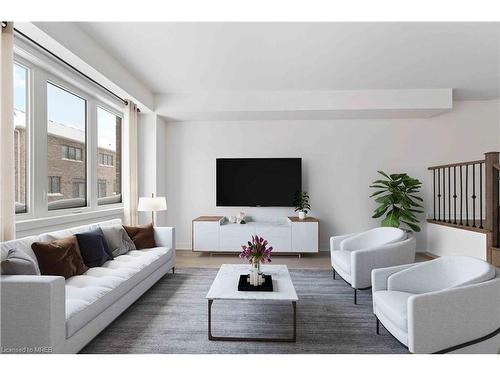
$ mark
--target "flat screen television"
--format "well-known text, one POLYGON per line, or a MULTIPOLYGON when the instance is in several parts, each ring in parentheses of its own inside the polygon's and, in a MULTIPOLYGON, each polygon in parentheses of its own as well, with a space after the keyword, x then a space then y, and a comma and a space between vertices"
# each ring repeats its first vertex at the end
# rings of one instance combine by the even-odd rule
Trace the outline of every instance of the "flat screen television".
POLYGON ((254 206, 293 207, 295 193, 301 190, 302 165, 301 158, 217 158, 216 163, 216 206, 235 206, 250 207, 254 206))

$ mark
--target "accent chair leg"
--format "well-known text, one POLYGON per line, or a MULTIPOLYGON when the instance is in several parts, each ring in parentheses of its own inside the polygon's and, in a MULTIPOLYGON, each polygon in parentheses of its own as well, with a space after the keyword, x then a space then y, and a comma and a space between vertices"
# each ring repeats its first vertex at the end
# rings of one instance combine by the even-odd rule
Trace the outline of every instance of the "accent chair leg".
POLYGON ((379 333, 379 329, 380 323, 378 317, 376 317, 376 333, 377 335, 381 334, 379 333))
POLYGON ((336 272, 334 268, 332 266, 333 274, 333 280, 337 279, 336 278, 336 272))
POLYGON ((353 288, 354 294, 354 304, 357 305, 357 289, 355 288, 353 288))
POLYGON ((173 267, 172 270, 172 274, 175 274, 175 267, 173 267))

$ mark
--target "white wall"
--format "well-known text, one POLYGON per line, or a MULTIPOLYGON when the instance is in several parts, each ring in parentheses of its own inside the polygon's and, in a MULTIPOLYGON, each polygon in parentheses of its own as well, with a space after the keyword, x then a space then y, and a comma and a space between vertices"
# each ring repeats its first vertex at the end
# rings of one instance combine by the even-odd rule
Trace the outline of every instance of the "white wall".
MULTIPOLYGON (((157 196, 166 196, 166 173, 163 165, 166 157, 164 149, 165 130, 166 124, 164 120, 155 114, 138 114, 138 162, 139 196, 150 196, 152 192, 157 196)), ((166 212, 157 212, 156 217, 155 224, 160 225, 165 225, 166 219, 166 212)), ((147 212, 139 212, 139 223, 146 223, 151 221, 151 213, 147 212)))
MULTIPOLYGON (((191 238, 191 220, 200 215, 218 214, 229 215, 239 212, 240 208, 215 208, 215 158, 220 157, 303 157, 303 189, 309 191, 311 196, 312 214, 320 219, 320 247, 324 250, 328 248, 328 239, 331 235, 351 232, 377 226, 379 221, 371 218, 371 214, 376 205, 370 198, 369 183, 377 177, 376 171, 380 169, 390 172, 405 172, 424 181, 426 190, 423 194, 430 204, 431 195, 430 176, 426 168, 431 165, 460 161, 480 159, 486 151, 499 150, 499 100, 455 102, 453 111, 432 118, 422 119, 379 119, 375 120, 281 121, 175 122, 166 124, 164 138, 158 142, 158 150, 163 149, 164 159, 159 162, 158 168, 166 171, 166 191, 169 209, 166 214, 167 223, 176 227, 178 248, 190 248, 191 238)), ((284 216, 293 214, 293 210, 288 208, 242 208, 250 215, 284 216)), ((423 232, 418 235, 417 250, 427 250, 425 226, 423 222, 423 232)))
POLYGON ((434 255, 442 256, 447 255, 456 255, 471 256, 486 260, 487 256, 486 251, 486 246, 487 238, 486 234, 439 225, 429 223, 427 226, 427 233, 428 245, 434 255))

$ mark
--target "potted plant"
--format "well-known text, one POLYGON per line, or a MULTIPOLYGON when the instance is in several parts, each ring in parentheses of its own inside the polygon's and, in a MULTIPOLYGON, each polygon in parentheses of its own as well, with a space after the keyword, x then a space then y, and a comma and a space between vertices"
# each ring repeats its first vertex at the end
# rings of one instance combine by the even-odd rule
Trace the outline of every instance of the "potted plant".
POLYGON ((242 245, 242 251, 239 256, 239 257, 243 259, 247 259, 251 265, 250 274, 250 284, 254 286, 258 286, 262 284, 264 280, 260 271, 260 263, 271 263, 271 253, 274 247, 270 246, 268 248, 268 241, 261 237, 256 235, 252 237, 251 241, 248 241, 246 245, 242 245))
POLYGON ((377 189, 370 197, 378 197, 374 200, 380 205, 374 210, 373 218, 379 218, 385 214, 385 218, 382 221, 382 226, 400 228, 403 224, 408 227, 407 231, 412 231, 419 232, 420 228, 418 224, 419 220, 416 216, 417 213, 423 213, 422 206, 419 202, 423 202, 423 199, 417 195, 422 185, 419 180, 411 177, 404 173, 388 175, 382 171, 377 171, 385 178, 376 180, 369 187, 377 189))
POLYGON ((305 219, 308 212, 311 208, 311 207, 309 203, 309 197, 308 193, 304 191, 304 192, 299 191, 296 194, 294 201, 295 208, 295 212, 298 212, 299 216, 300 221, 301 220, 305 219))

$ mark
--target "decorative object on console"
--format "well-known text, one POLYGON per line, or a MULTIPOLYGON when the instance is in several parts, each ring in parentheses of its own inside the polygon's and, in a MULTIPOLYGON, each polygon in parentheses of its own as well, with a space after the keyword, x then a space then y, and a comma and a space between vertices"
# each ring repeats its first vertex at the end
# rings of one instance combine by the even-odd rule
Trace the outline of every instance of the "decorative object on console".
POLYGON ((239 214, 236 220, 237 223, 240 224, 246 224, 245 217, 245 213, 243 212, 239 212, 239 214))
POLYGON ((234 224, 238 221, 237 220, 236 216, 229 216, 228 219, 229 222, 233 224, 234 224))
POLYGON ((154 233, 154 228, 152 224, 144 224, 146 225, 130 226, 123 225, 123 227, 127 233, 134 243, 137 249, 141 249, 152 248, 157 247, 155 240, 154 233))
POLYGON ((107 244, 102 230, 99 227, 93 230, 75 234, 77 239, 81 255, 86 266, 91 268, 94 267, 99 267, 109 260, 113 260, 113 256, 107 244))
POLYGON ((86 272, 88 268, 84 263, 78 247, 78 243, 75 236, 73 236, 48 242, 36 242, 32 243, 31 247, 36 256, 41 275, 62 276, 67 279, 73 276, 80 275, 86 272))
POLYGON ((270 263, 271 261, 271 253, 273 249, 272 246, 267 247, 268 241, 261 237, 256 235, 252 236, 252 240, 247 242, 247 245, 242 245, 242 251, 240 254, 240 258, 245 258, 250 262, 251 266, 250 270, 249 281, 250 285, 257 286, 262 285, 265 279, 263 275, 260 271, 260 264, 265 262, 270 263))
POLYGON ((372 197, 379 196, 374 200, 380 205, 374 212, 373 218, 378 218, 385 214, 386 216, 382 221, 382 226, 387 227, 401 227, 403 223, 413 231, 420 232, 420 227, 418 226, 419 220, 414 213, 424 213, 419 208, 424 207, 418 202, 423 202, 423 199, 416 195, 423 184, 417 179, 412 178, 405 173, 395 174, 388 175, 382 171, 377 172, 386 178, 384 179, 375 180, 369 187, 379 189, 369 196, 372 197))
POLYGON ((302 220, 306 218, 308 212, 311 208, 309 202, 309 197, 308 193, 304 191, 305 192, 298 191, 296 194, 294 202, 295 207, 295 212, 298 212, 299 216, 299 219, 302 220))
POLYGON ((150 197, 140 197, 138 204, 138 211, 144 212, 144 211, 148 212, 151 211, 152 224, 154 227, 154 218, 155 212, 168 210, 167 209, 166 197, 155 197, 153 192, 150 197))

